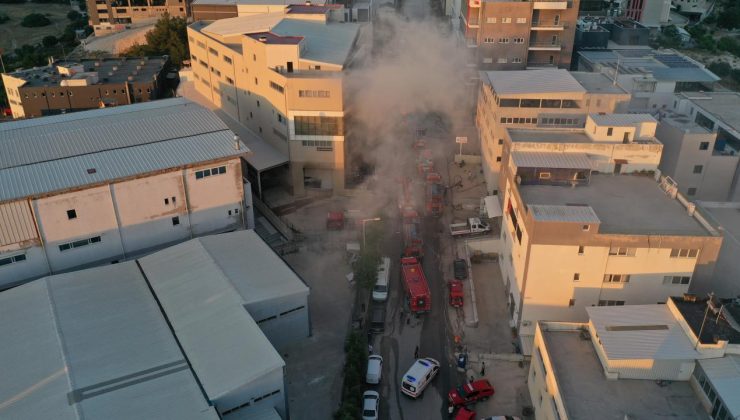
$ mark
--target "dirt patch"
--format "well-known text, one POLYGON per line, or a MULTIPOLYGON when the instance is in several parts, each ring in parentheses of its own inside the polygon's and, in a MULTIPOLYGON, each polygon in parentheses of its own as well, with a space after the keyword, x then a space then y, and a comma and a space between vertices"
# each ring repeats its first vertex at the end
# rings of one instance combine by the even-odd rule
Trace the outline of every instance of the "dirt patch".
POLYGON ((61 36, 65 28, 70 22, 66 16, 68 12, 73 8, 68 4, 44 4, 26 3, 24 4, 3 4, 0 10, 0 12, 9 16, 11 20, 0 25, 0 47, 6 51, 11 51, 25 44, 35 44, 40 43, 43 38, 48 35, 61 36), (43 13, 52 23, 48 26, 36 28, 27 28, 20 25, 23 18, 30 13, 43 13))

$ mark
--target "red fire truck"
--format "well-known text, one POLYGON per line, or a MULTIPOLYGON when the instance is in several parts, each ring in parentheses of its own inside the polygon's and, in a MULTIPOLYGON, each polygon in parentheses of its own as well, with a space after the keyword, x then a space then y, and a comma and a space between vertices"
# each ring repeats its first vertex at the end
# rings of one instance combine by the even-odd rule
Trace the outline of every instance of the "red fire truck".
POLYGON ((442 215, 443 209, 443 187, 441 183, 441 176, 435 172, 429 172, 426 177, 426 207, 427 215, 438 217, 442 215))
POLYGON ((403 257, 401 261, 402 276, 409 310, 413 313, 429 312, 431 309, 431 296, 429 287, 420 263, 416 258, 410 257, 403 257))
POLYGON ((420 218, 418 212, 412 208, 406 208, 402 210, 402 223, 403 245, 403 256, 421 258, 423 257, 423 242, 420 230, 420 218))

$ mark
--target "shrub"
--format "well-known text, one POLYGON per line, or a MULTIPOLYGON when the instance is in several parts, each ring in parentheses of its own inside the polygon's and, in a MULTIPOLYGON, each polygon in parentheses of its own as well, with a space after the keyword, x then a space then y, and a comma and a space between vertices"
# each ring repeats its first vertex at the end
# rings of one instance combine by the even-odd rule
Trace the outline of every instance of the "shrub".
POLYGON ((23 18, 22 23, 21 21, 21 26, 28 27, 42 27, 51 24, 51 21, 47 17, 42 14, 38 13, 31 13, 23 18))
POLYGON ((44 47, 48 48, 52 47, 58 43, 59 41, 55 36, 51 35, 47 36, 46 36, 42 39, 42 43, 44 47))
POLYGON ((2 24, 10 20, 10 19, 6 14, 0 13, 0 24, 2 24))
POLYGON ((70 21, 74 21, 79 20, 82 16, 83 15, 75 10, 72 10, 68 12, 67 17, 70 21))
POLYGON ((731 79, 737 83, 740 83, 740 69, 733 69, 730 73, 730 75, 731 79))
POLYGON ((708 69, 720 77, 725 77, 729 75, 732 69, 729 63, 722 61, 712 62, 708 67, 708 69))

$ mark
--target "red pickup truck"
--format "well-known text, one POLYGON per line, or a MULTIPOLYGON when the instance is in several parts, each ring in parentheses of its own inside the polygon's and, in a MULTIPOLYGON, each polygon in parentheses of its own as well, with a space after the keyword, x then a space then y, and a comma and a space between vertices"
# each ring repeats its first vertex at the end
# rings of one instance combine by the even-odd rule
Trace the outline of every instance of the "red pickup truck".
POLYGON ((485 379, 482 379, 467 383, 450 391, 448 394, 449 405, 454 406, 458 406, 467 405, 482 400, 486 400, 495 392, 493 387, 489 381, 485 379))

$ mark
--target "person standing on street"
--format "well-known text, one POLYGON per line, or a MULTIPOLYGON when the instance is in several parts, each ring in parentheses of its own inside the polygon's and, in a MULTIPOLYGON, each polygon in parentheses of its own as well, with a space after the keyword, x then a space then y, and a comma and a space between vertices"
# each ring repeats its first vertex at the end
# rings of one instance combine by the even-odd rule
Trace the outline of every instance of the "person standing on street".
POLYGON ((415 348, 414 357, 414 359, 418 359, 419 357, 419 347, 418 344, 415 348))
POLYGON ((482 364, 480 374, 481 376, 485 376, 485 362, 482 362, 482 364))

